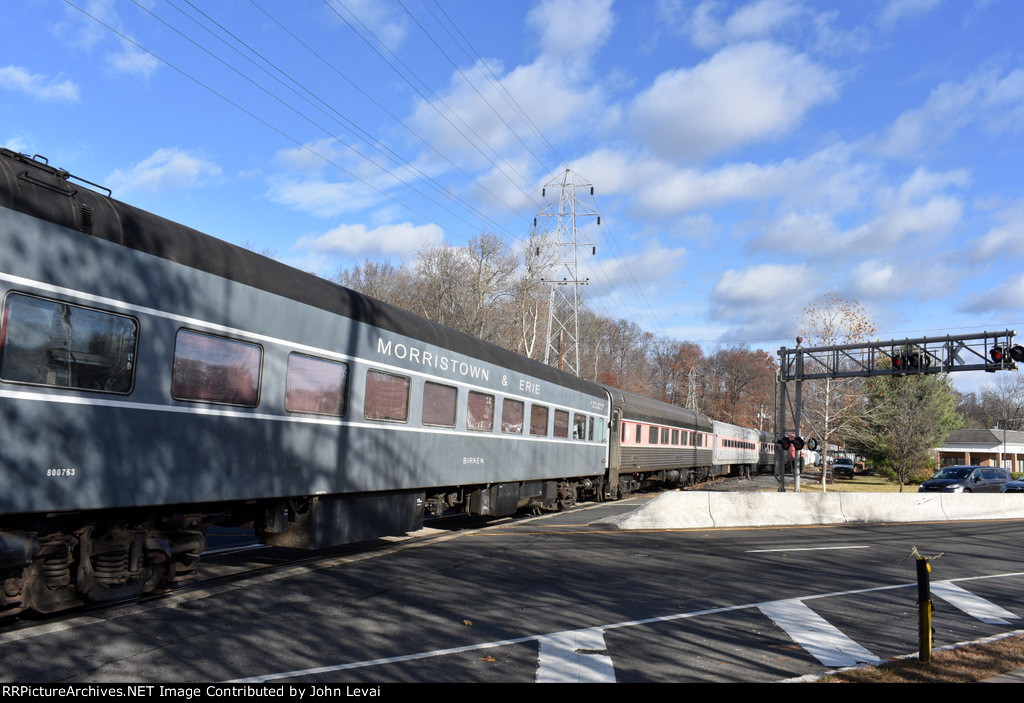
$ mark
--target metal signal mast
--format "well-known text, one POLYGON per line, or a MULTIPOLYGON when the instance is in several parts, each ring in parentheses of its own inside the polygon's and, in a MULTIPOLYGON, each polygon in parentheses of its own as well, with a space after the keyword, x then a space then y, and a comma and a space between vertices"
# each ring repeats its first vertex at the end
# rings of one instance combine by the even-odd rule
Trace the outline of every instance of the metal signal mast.
POLYGON ((558 357, 558 366, 576 375, 580 373, 579 348, 579 286, 589 284, 589 279, 580 279, 578 271, 579 249, 583 247, 590 248, 592 254, 596 253, 596 247, 584 238, 577 225, 578 218, 595 217, 600 225, 600 217, 596 211, 580 202, 577 196, 577 189, 588 189, 593 196, 593 187, 567 168, 563 173, 546 184, 542 190, 542 196, 546 197, 546 190, 558 188, 559 198, 536 216, 556 218, 555 251, 554 263, 556 271, 555 278, 541 280, 551 287, 545 356, 544 362, 550 366, 553 347, 558 357), (559 273, 564 274, 562 278, 557 278, 559 273))
MULTIPOLYGON (((904 339, 802 348, 799 336, 796 348, 780 348, 779 353, 778 396, 776 456, 776 476, 780 478, 780 491, 785 491, 784 468, 787 454, 793 457, 806 445, 801 435, 801 419, 803 415, 802 382, 811 379, 922 375, 983 370, 989 372, 1018 369, 1017 363, 1024 363, 1024 346, 1015 343, 1016 330, 1004 330, 942 337, 904 339), (795 384, 795 404, 790 404, 789 382, 795 384), (792 414, 792 432, 787 422, 787 406, 792 414)), ((794 469, 794 488, 800 490, 799 469, 794 469)))

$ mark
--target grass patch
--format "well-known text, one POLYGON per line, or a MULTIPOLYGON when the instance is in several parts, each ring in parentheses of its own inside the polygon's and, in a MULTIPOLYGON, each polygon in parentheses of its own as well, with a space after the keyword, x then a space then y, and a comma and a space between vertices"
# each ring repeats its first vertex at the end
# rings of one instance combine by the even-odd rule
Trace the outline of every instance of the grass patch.
MULTIPOLYGON (((899 493, 899 484, 879 475, 858 475, 851 479, 844 479, 838 478, 827 485, 825 492, 857 492, 880 493, 899 493)), ((801 492, 818 492, 822 491, 819 477, 801 476, 801 492)), ((917 492, 917 485, 904 484, 903 492, 917 492)))
POLYGON ((917 657, 892 660, 881 665, 848 670, 827 676, 818 681, 824 683, 967 683, 976 682, 1024 668, 1024 635, 1017 634, 991 642, 970 644, 946 650, 933 652, 932 662, 920 662, 917 657))

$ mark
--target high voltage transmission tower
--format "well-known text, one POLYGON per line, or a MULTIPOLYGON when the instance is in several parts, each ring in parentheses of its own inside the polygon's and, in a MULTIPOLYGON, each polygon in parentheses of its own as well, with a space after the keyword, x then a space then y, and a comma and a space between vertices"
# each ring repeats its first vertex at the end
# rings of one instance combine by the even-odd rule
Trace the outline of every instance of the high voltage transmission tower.
POLYGON ((580 202, 577 196, 577 189, 588 189, 593 196, 593 187, 567 168, 560 176, 554 178, 543 187, 542 196, 546 197, 546 189, 558 189, 559 196, 557 201, 544 208, 537 216, 556 218, 556 227, 553 245, 556 254, 553 258, 555 273, 553 278, 540 281, 551 287, 544 363, 551 365, 552 349, 557 355, 557 365, 576 375, 580 374, 579 345, 579 286, 588 284, 590 279, 580 279, 578 269, 579 251, 581 247, 590 248, 592 254, 596 253, 596 247, 584 238, 577 225, 578 218, 595 217, 600 225, 600 217, 596 211, 580 202))

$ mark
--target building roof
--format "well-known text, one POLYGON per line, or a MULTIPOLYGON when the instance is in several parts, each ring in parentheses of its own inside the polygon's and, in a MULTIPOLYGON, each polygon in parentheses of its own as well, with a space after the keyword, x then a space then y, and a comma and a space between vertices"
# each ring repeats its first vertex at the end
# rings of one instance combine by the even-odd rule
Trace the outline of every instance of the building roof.
MULTIPOLYGON (((995 451, 1004 444, 1004 431, 1000 429, 961 429, 950 434, 938 449, 951 449, 959 447, 981 450, 988 449, 995 451)), ((1024 431, 1014 430, 1005 430, 1005 441, 1007 445, 1015 445, 1024 446, 1024 431)))

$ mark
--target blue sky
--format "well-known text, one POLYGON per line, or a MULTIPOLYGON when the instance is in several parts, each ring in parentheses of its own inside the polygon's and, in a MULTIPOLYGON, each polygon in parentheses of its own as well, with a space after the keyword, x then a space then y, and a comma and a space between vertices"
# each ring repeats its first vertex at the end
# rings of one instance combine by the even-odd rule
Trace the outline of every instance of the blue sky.
POLYGON ((1024 327, 1024 4, 1016 0, 707 1, 687 0, 105 0, 20 0, 0 13, 0 142, 111 188, 117 198, 236 243, 272 250, 284 261, 327 275, 368 257, 399 260, 426 243, 462 244, 485 228, 518 242, 547 203, 540 189, 568 167, 596 189, 583 203, 601 213, 602 224, 584 227, 598 254, 584 259, 592 304, 603 315, 632 318, 651 332, 713 345, 742 342, 771 351, 792 343, 801 309, 827 291, 858 300, 875 320, 881 339, 1024 327))

